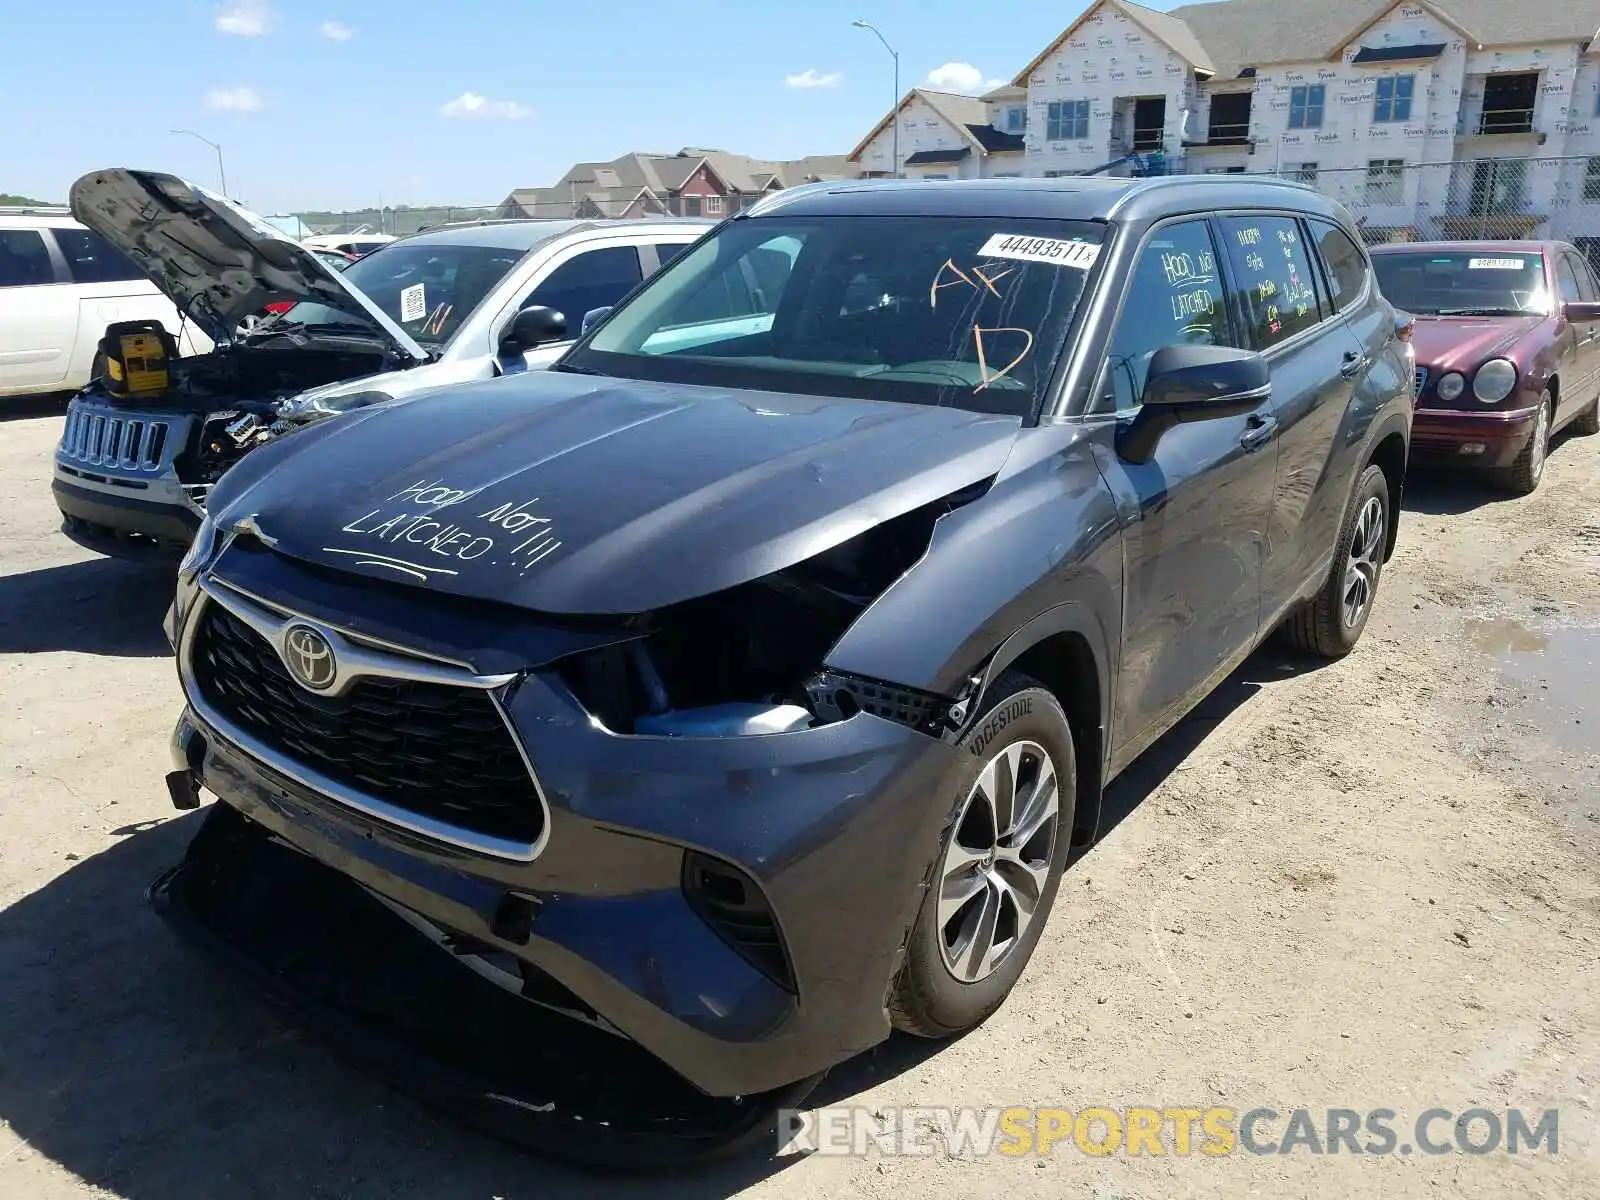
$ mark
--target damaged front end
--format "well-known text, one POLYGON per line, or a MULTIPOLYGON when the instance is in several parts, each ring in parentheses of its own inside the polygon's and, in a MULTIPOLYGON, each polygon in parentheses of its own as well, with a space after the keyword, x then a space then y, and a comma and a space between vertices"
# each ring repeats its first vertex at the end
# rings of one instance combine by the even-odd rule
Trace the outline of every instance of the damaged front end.
POLYGON ((823 667, 829 648, 881 594, 923 556, 939 518, 983 496, 992 482, 986 479, 878 525, 811 558, 758 579, 634 619, 630 639, 559 662, 560 676, 587 711, 613 733, 668 736, 723 736, 777 732, 844 720, 864 711, 938 738, 960 722, 960 696, 947 696, 823 667))
POLYGON ((189 705, 174 741, 173 797, 186 808, 202 787, 219 795, 183 863, 156 883, 151 898, 174 926, 365 1068, 540 1152, 602 1166, 658 1166, 727 1152, 771 1133, 779 1110, 797 1105, 829 1066, 879 1043, 889 1032, 883 997, 899 961, 943 814, 929 801, 958 751, 944 739, 961 701, 827 669, 832 643, 925 555, 939 519, 985 494, 987 479, 892 518, 801 562, 722 591, 627 617, 562 618, 418 589, 394 589, 277 554, 250 523, 219 534, 211 521, 185 563, 169 624, 189 705), (350 673, 324 692, 306 688, 288 649, 295 630, 314 630, 350 673))

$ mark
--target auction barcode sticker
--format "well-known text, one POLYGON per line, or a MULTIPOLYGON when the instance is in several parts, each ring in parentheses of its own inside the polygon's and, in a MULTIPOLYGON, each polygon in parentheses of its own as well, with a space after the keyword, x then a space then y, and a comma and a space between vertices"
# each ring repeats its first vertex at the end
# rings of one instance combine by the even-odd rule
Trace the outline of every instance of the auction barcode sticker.
POLYGON ((1098 243, 1003 233, 992 236, 978 251, 978 257, 1011 259, 1065 266, 1086 270, 1097 260, 1100 248, 1098 243))
POLYGON ((1522 270, 1525 265, 1525 260, 1518 258, 1471 258, 1468 264, 1469 270, 1522 270))
POLYGON ((425 294, 425 284, 419 283, 403 289, 400 293, 400 319, 402 323, 410 323, 422 320, 427 314, 425 294))

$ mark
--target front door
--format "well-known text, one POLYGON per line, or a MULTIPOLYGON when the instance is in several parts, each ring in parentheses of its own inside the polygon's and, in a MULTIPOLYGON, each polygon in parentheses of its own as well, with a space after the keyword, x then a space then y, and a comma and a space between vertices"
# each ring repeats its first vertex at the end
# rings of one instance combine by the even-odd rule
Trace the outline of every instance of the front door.
MULTIPOLYGON (((1600 390, 1600 323, 1574 323, 1571 331, 1574 337, 1574 358, 1575 376, 1562 389, 1560 416, 1562 420, 1587 408, 1600 390)), ((1600 302, 1600 288, 1588 263, 1576 252, 1562 252, 1562 259, 1571 275, 1575 298, 1582 302, 1600 302)))
MULTIPOLYGON (((1251 412, 1176 425, 1164 432, 1147 461, 1131 462, 1119 455, 1104 466, 1107 481, 1130 518, 1124 532, 1124 637, 1113 719, 1113 753, 1125 762, 1192 706, 1253 647, 1259 630, 1263 557, 1272 505, 1277 447, 1269 398, 1251 412)), ((1174 344, 1242 345, 1226 302, 1210 223, 1198 217, 1158 226, 1147 238, 1133 267, 1107 354, 1101 404, 1117 411, 1123 431, 1136 429, 1148 365, 1156 350, 1174 344)))

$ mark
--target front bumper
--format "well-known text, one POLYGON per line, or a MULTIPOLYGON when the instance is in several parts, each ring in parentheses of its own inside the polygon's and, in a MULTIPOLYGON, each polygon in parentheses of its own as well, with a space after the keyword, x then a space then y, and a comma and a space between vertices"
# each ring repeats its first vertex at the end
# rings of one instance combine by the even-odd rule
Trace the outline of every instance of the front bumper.
POLYGON ((1437 465, 1448 463, 1478 468, 1501 468, 1510 466, 1525 447, 1532 433, 1539 408, 1534 406, 1506 411, 1482 411, 1418 408, 1414 415, 1411 453, 1413 458, 1437 465))
POLYGON ((63 531, 76 542, 98 552, 118 556, 183 552, 203 517, 200 509, 185 491, 174 464, 188 442, 194 418, 182 413, 140 412, 78 396, 72 401, 54 459, 53 494, 63 518, 63 531))
MULTIPOLYGON (((594 723, 555 676, 531 671, 499 693, 505 716, 535 774, 547 811, 545 834, 533 856, 516 857, 410 830, 313 787, 297 765, 240 749, 243 738, 196 691, 186 642, 178 655, 190 704, 174 736, 175 765, 238 812, 326 866, 442 928, 506 952, 548 978, 699 1089, 712 1096, 762 1095, 819 1072, 882 1041, 891 1030, 884 1005, 949 812, 940 790, 957 749, 871 714, 807 730, 739 738, 621 737, 594 723), (763 970, 693 905, 684 885, 687 853, 736 867, 759 889, 780 934, 788 979, 763 970)), ((183 615, 186 630, 194 624, 201 597, 183 615)))

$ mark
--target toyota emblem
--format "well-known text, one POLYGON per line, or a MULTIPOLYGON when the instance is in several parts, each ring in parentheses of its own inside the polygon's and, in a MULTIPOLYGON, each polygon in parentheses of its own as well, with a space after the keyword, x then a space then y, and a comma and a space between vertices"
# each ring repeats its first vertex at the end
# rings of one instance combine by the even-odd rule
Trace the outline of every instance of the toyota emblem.
POLYGON ((326 637, 315 629, 305 625, 296 625, 287 632, 284 644, 284 660, 291 675, 304 687, 318 691, 326 689, 334 682, 337 670, 337 663, 332 646, 326 637))

